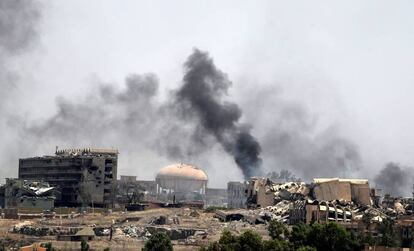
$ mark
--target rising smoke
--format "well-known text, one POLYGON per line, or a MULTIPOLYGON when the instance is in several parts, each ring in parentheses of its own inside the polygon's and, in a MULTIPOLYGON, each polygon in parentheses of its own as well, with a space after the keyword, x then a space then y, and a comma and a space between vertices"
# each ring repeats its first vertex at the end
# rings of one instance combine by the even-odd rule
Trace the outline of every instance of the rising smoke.
POLYGON ((22 56, 33 49, 37 43, 38 37, 39 21, 41 17, 41 6, 37 1, 23 0, 2 0, 0 3, 0 130, 2 142, 0 146, 0 152, 5 153, 1 156, 0 167, 0 176, 11 175, 13 172, 11 167, 14 167, 17 162, 16 156, 19 150, 15 143, 17 139, 15 134, 16 132, 11 124, 14 116, 16 104, 19 104, 19 91, 23 89, 20 77, 21 73, 20 69, 12 66, 16 65, 22 56))
POLYGON ((193 53, 188 59, 184 66, 186 70, 183 82, 183 86, 178 90, 176 102, 183 107, 183 109, 188 110, 188 114, 195 114, 199 120, 198 128, 202 131, 212 134, 223 147, 225 151, 233 156, 235 161, 242 171, 246 179, 252 176, 260 173, 261 162, 260 153, 261 149, 257 140, 251 135, 249 126, 240 124, 239 120, 242 115, 242 111, 237 104, 222 100, 227 94, 230 87, 231 83, 225 74, 216 68, 212 60, 207 53, 195 49, 193 53))
MULTIPOLYGON (((0 86, 0 112, 6 112, 4 108, 6 103, 11 97, 12 92, 18 87, 18 72, 11 69, 9 66, 16 57, 24 53, 34 45, 38 37, 37 28, 40 17, 40 6, 37 1, 15 0, 5 0, 0 2, 0 86)), ((5 114, 1 114, 1 119, 4 119, 5 114)))
POLYGON ((384 194, 389 194, 393 196, 411 196, 412 187, 414 183, 414 169, 410 167, 404 167, 396 163, 391 162, 386 164, 377 175, 374 180, 377 188, 382 189, 384 194))
POLYGON ((319 117, 310 111, 304 104, 294 100, 290 100, 285 98, 282 93, 273 87, 268 88, 257 88, 248 89, 246 97, 250 99, 244 103, 244 107, 248 107, 245 112, 246 116, 249 121, 255 121, 255 131, 256 131, 263 150, 263 165, 266 172, 279 171, 286 169, 297 175, 297 177, 307 181, 315 177, 360 177, 357 171, 361 171, 363 166, 362 160, 358 146, 346 137, 341 131, 339 127, 331 124, 322 127, 319 117), (254 103, 258 105, 249 105, 254 103))
POLYGON ((222 100, 230 86, 230 82, 225 75, 217 69, 206 53, 195 50, 185 65, 186 71, 182 86, 171 95, 173 102, 161 103, 157 102, 158 80, 154 74, 142 75, 129 75, 125 81, 125 89, 119 90, 108 84, 99 83, 94 92, 90 94, 85 98, 74 102, 60 97, 57 102, 58 112, 54 116, 41 123, 24 126, 22 137, 35 141, 50 149, 50 145, 110 145, 119 147, 134 155, 150 150, 155 153, 162 154, 171 160, 178 161, 192 160, 214 144, 211 139, 216 139, 223 147, 225 151, 233 156, 236 163, 241 169, 246 178, 258 173, 261 161, 259 157, 260 149, 259 143, 249 132, 249 126, 237 123, 242 114, 237 105, 222 100))
MULTIPOLYGON (((185 64, 185 73, 182 84, 171 95, 167 102, 160 102, 158 96, 159 82, 154 74, 132 74, 126 77, 123 89, 98 80, 89 92, 83 97, 72 98, 62 97, 57 98, 57 113, 45 120, 29 121, 22 115, 11 113, 13 103, 19 102, 17 95, 21 86, 19 79, 19 71, 10 66, 17 59, 36 46, 42 7, 37 1, 15 0, 2 0, 0 4, 0 129, 4 143, 0 149, 3 154, 1 161, 1 176, 13 176, 18 158, 52 152, 55 145, 66 147, 99 146, 112 146, 121 148, 121 160, 141 171, 151 169, 157 170, 160 166, 175 161, 191 162, 206 168, 210 168, 205 164, 219 165, 223 163, 222 158, 211 158, 222 154, 219 149, 213 155, 210 150, 220 148, 231 156, 246 178, 252 175, 261 174, 261 169, 268 171, 288 169, 305 180, 317 176, 350 176, 362 167, 362 163, 358 147, 334 128, 321 131, 316 130, 314 116, 303 105, 284 100, 273 90, 259 89, 249 93, 250 101, 234 103, 229 101, 227 96, 232 84, 226 75, 216 67, 207 53, 196 50, 189 56, 185 64), (256 103, 257 99, 262 103, 259 110, 256 103), (252 126, 240 121, 249 121, 252 126)), ((402 193, 397 183, 410 185, 408 169, 389 164, 381 171, 376 180, 378 185, 390 188, 391 193, 402 193), (398 182, 387 178, 394 177, 398 182)))

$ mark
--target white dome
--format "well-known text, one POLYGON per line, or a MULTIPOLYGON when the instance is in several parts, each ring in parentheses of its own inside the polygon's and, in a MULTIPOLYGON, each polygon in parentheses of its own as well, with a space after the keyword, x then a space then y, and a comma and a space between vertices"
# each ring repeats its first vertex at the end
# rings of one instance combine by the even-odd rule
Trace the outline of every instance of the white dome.
POLYGON ((161 169, 156 176, 156 180, 159 185, 164 188, 171 189, 175 190, 176 192, 195 191, 201 189, 208 179, 207 175, 204 171, 197 167, 190 165, 181 163, 167 166, 161 169))

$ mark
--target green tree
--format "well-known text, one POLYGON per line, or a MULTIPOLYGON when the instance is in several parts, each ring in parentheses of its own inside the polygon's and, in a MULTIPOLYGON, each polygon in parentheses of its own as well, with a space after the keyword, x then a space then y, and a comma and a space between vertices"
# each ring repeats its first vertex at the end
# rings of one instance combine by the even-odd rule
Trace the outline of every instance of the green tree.
POLYGON ((292 250, 292 249, 287 241, 283 240, 274 239, 272 240, 267 240, 263 241, 263 251, 287 251, 292 250))
POLYGON ((173 249, 173 247, 170 238, 165 233, 161 232, 153 234, 145 244, 144 248, 141 250, 146 251, 172 251, 173 249))
POLYGON ((237 249, 235 250, 245 251, 262 250, 262 239, 257 233, 250 230, 248 230, 238 236, 238 242, 237 249))
MULTIPOLYGON (((210 243, 207 247, 203 247, 199 250, 204 251, 248 251, 252 250, 256 251, 269 250, 274 250, 272 249, 263 249, 263 242, 261 237, 256 233, 250 230, 247 231, 238 236, 233 235, 230 231, 226 229, 222 233, 220 238, 218 242, 214 242, 210 243)), ((270 245, 272 244, 267 244, 270 245)))
POLYGON ((89 251, 89 243, 88 245, 87 241, 83 240, 81 242, 81 251, 89 251))
POLYGON ((292 232, 290 233, 289 240, 291 244, 295 247, 299 247, 304 246, 308 244, 308 237, 310 233, 311 229, 311 227, 312 226, 301 223, 301 224, 294 225, 292 228, 292 232))
POLYGON ((316 251, 318 250, 314 247, 308 246, 302 246, 298 248, 297 247, 296 251, 316 251))
POLYGON ((392 247, 398 247, 400 243, 400 242, 397 235, 395 231, 395 222, 391 219, 385 219, 379 224, 378 229, 378 233, 379 231, 381 238, 380 236, 379 244, 383 246, 392 247))
POLYGON ((270 235, 272 239, 276 239, 280 240, 284 237, 281 236, 287 237, 289 232, 285 224, 282 223, 275 220, 271 220, 269 223, 268 229, 269 235, 270 235))
POLYGON ((356 237, 347 232, 345 228, 335 223, 328 223, 323 225, 315 223, 316 224, 308 225, 300 224, 293 227, 289 239, 291 244, 295 250, 300 248, 305 249, 314 248, 317 250, 328 250, 343 251, 360 250, 360 243, 356 237))

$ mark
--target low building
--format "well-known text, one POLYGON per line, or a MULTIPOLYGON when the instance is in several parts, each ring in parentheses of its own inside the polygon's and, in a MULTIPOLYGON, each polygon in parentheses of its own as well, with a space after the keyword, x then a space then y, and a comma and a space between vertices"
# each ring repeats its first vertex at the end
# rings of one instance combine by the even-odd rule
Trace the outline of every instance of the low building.
POLYGON ((56 191, 55 187, 51 187, 48 183, 44 182, 22 180, 20 179, 6 179, 6 183, 4 186, 4 204, 3 202, 5 208, 38 208, 44 210, 53 210, 56 197, 56 191))

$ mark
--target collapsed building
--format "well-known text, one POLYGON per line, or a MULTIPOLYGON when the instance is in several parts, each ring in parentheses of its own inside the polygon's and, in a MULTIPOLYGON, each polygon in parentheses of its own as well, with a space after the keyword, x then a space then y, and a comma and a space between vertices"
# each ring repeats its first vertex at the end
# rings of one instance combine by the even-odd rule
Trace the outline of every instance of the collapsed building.
POLYGON ((61 195, 55 202, 56 206, 79 206, 92 205, 98 207, 113 207, 115 200, 115 190, 117 174, 117 168, 118 150, 114 149, 92 148, 86 148, 84 149, 74 149, 56 150, 55 156, 49 156, 25 158, 19 159, 19 168, 18 175, 19 179, 30 180, 39 180, 44 181, 55 187, 60 191, 61 195))
POLYGON ((8 178, 5 185, 0 188, 0 197, 2 201, 0 203, 3 208, 39 208, 43 210, 50 210, 54 208, 54 204, 57 194, 55 187, 51 187, 48 183, 44 182, 22 180, 20 179, 12 179, 8 178))
POLYGON ((247 207, 253 210, 258 210, 262 214, 287 223, 295 224, 301 222, 305 223, 318 222, 322 223, 330 221, 341 222, 351 222, 354 216, 358 216, 366 207, 371 207, 372 203, 372 196, 368 181, 364 179, 341 179, 337 178, 321 179, 314 179, 310 185, 303 182, 291 182, 277 183, 267 178, 259 177, 252 177, 249 182, 244 183, 238 182, 228 182, 228 195, 229 207, 234 208, 240 208, 247 207))
MULTIPOLYGON (((370 189, 368 180, 361 179, 319 178, 315 179, 309 185, 302 182, 294 182, 276 183, 267 178, 259 177, 253 177, 245 186, 246 206, 250 209, 246 210, 232 210, 225 212, 219 212, 217 217, 223 220, 232 219, 232 218, 243 219, 250 222, 264 222, 270 219, 274 219, 285 223, 292 224, 304 223, 309 224, 313 222, 323 223, 330 222, 335 222, 343 224, 348 228, 352 228, 365 227, 365 221, 369 220, 370 231, 375 231, 375 224, 382 222, 384 218, 400 219, 404 216, 410 215, 414 215, 414 199, 391 198, 386 196, 383 200, 379 199, 378 189, 370 189)), ((240 183, 233 182, 229 184, 229 203, 239 197, 244 198, 241 196, 231 196, 236 191, 234 185, 238 185, 241 189, 240 183)))
POLYGON ((165 199, 174 201, 189 200, 204 200, 206 192, 208 177, 206 173, 201 169, 192 165, 180 163, 167 166, 161 169, 157 174, 155 179, 157 186, 157 198, 161 200, 165 200, 165 199))
POLYGON ((370 187, 367 179, 347 179, 331 178, 329 179, 314 179, 313 181, 314 187, 313 191, 313 195, 316 199, 321 200, 330 201, 340 199, 338 200, 352 201, 355 203, 363 205, 371 205, 370 187))

